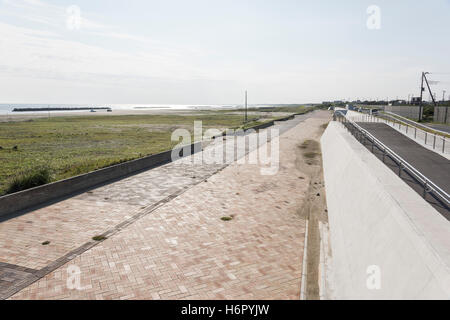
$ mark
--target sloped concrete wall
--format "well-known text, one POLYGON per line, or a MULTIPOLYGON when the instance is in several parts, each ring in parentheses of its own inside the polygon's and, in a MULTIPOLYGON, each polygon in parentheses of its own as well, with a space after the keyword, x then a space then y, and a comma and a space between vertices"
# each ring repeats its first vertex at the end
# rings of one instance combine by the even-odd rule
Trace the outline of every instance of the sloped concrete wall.
POLYGON ((386 106, 384 111, 388 111, 394 113, 398 115, 412 119, 417 120, 420 118, 420 107, 418 106, 386 106))
POLYGON ((450 223, 348 133, 342 125, 336 122, 331 122, 322 138, 322 145, 324 172, 326 186, 332 256, 328 268, 331 272, 329 284, 333 296, 327 298, 349 299, 450 299, 450 223), (378 278, 380 287, 376 287, 378 278))

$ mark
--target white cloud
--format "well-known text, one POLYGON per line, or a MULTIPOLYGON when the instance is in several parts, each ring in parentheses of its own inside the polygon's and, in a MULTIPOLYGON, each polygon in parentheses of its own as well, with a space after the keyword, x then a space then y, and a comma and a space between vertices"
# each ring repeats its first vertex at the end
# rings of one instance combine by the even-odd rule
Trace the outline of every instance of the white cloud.
POLYGON ((130 86, 141 84, 149 79, 171 79, 177 81, 203 77, 202 72, 189 62, 189 54, 196 54, 192 50, 168 46, 143 36, 124 33, 112 27, 84 18, 80 32, 76 38, 91 37, 101 37, 114 39, 114 48, 90 44, 86 41, 74 40, 71 33, 64 29, 65 9, 61 7, 50 5, 38 0, 3 0, 8 15, 15 15, 25 20, 36 22, 37 27, 32 29, 0 22, 0 77, 24 78, 57 79, 78 83, 88 83, 102 85, 130 86), (121 44, 124 40, 142 44, 141 49, 130 52, 121 49, 121 44))
POLYGON ((145 100, 150 102, 149 93, 155 94, 154 99, 160 97, 180 103, 193 103, 196 95, 201 102, 211 103, 236 101, 233 92, 240 98, 240 93, 246 86, 261 90, 266 97, 276 88, 283 87, 282 93, 289 91, 294 85, 291 81, 301 81, 302 76, 293 69, 288 71, 275 69, 251 61, 241 64, 237 61, 224 61, 223 54, 207 47, 199 49, 166 43, 141 35, 128 33, 115 26, 111 26, 98 22, 87 12, 82 11, 82 28, 72 32, 66 29, 66 7, 51 5, 39 0, 2 0, 6 7, 1 13, 18 17, 22 21, 33 22, 33 27, 21 27, 8 23, 0 23, 0 83, 11 88, 11 92, 30 92, 29 102, 33 102, 40 87, 44 93, 48 91, 50 82, 55 96, 65 91, 71 100, 78 92, 71 92, 68 87, 74 90, 87 89, 91 92, 98 90, 103 94, 106 87, 112 91, 109 98, 130 96, 138 92, 145 100), (16 90, 17 83, 23 83, 24 88, 16 90), (285 81, 291 82, 292 86, 282 86, 285 81), (212 57, 212 62, 202 61, 212 57))
MULTIPOLYGON (((3 0, 4 7, 2 10, 2 14, 11 16, 39 24, 52 27, 61 28, 65 26, 67 15, 67 7, 53 5, 39 0, 3 0)), ((107 26, 91 20, 87 18, 84 14, 82 17, 82 23, 85 29, 104 29, 108 28, 107 26)))

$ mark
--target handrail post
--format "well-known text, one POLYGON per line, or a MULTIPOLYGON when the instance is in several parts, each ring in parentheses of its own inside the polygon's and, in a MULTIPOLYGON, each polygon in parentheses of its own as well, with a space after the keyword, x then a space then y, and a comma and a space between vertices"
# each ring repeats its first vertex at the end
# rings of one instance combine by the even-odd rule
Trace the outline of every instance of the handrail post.
POLYGON ((424 185, 423 198, 426 199, 427 188, 428 184, 427 180, 426 179, 424 185))
MULTIPOLYGON (((360 137, 364 146, 366 146, 366 140, 373 145, 371 147, 373 154, 375 146, 382 152, 383 164, 386 160, 386 156, 390 157, 398 167, 398 176, 403 179, 402 171, 406 171, 408 175, 414 176, 418 179, 417 182, 423 186, 423 197, 426 201, 427 193, 431 193, 435 196, 444 201, 443 203, 448 209, 449 199, 449 195, 441 189, 410 164, 382 143, 366 130, 361 127, 351 119, 345 119, 347 127, 355 137, 360 137)), ((442 137, 443 143, 442 149, 445 153, 446 136, 442 137)), ((426 136, 426 141, 428 141, 428 134, 425 130, 426 136)), ((436 141, 433 142, 434 148, 436 148, 436 141)), ((433 139, 437 140, 437 133, 433 139)))

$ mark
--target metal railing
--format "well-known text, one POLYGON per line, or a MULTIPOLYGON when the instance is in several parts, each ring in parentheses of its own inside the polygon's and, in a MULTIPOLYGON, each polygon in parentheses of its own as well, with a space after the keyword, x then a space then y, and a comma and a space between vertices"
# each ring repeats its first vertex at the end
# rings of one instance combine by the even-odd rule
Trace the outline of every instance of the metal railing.
POLYGON ((450 143, 446 137, 435 133, 431 133, 427 131, 421 129, 416 126, 410 124, 405 122, 400 119, 396 118, 389 118, 385 115, 386 116, 376 116, 365 114, 358 115, 347 115, 347 119, 359 122, 371 122, 384 123, 390 126, 404 134, 412 139, 416 140, 425 145, 440 153, 446 154, 450 154, 450 143))
POLYGON ((334 119, 344 124, 343 125, 352 133, 352 135, 364 144, 365 140, 371 142, 371 150, 374 154, 374 148, 376 148, 382 152, 383 156, 382 162, 384 163, 387 156, 398 166, 398 173, 399 177, 402 177, 402 172, 406 172, 423 187, 423 192, 422 196, 426 199, 427 194, 430 194, 449 210, 450 200, 450 195, 443 190, 420 172, 405 160, 388 147, 366 130, 352 120, 337 114, 334 119))
POLYGON ((440 135, 448 136, 450 134, 449 133, 444 131, 433 128, 423 124, 424 123, 419 123, 392 112, 387 111, 383 111, 383 114, 390 117, 401 121, 401 122, 409 124, 411 126, 415 126, 423 128, 425 131, 430 130, 428 131, 433 131, 440 135))

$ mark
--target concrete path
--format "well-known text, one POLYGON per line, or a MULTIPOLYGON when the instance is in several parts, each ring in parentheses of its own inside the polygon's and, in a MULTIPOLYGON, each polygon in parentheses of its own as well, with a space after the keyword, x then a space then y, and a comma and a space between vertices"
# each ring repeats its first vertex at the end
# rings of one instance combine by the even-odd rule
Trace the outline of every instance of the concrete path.
MULTIPOLYGON (((302 192, 307 189, 308 179, 298 179, 303 175, 294 165, 296 158, 291 151, 303 139, 311 138, 318 127, 328 119, 328 113, 316 112, 281 124, 282 132, 296 126, 281 136, 281 168, 276 176, 260 176, 258 166, 234 163, 227 167, 223 164, 193 165, 190 157, 137 175, 22 216, 12 218, 0 223, 0 297, 5 299, 21 289, 13 298, 40 299, 88 299, 261 298, 298 298, 300 288, 302 247, 305 221, 295 214, 303 200, 302 192), (78 278, 76 270, 80 270, 80 286, 73 290, 67 281, 78 278), (103 234, 108 237, 98 244, 90 238, 103 234), (234 220, 225 222, 220 219, 226 215, 234 215, 234 220), (41 245, 45 241, 49 241, 49 245, 41 245)), ((219 141, 207 148, 218 148, 219 141)))

